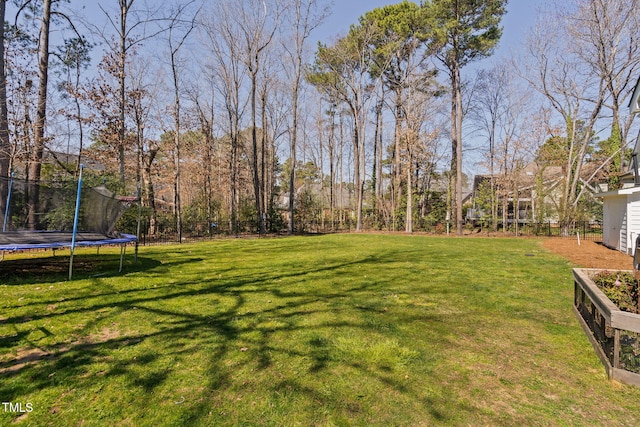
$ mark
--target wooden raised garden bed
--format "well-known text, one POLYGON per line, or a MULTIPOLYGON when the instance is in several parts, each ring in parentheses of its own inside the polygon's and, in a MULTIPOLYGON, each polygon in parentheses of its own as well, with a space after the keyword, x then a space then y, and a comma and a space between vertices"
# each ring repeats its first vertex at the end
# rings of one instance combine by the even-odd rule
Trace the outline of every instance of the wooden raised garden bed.
POLYGON ((574 285, 574 311, 582 327, 607 371, 609 378, 628 384, 640 386, 640 315, 620 310, 598 287, 592 279, 594 275, 604 270, 590 269, 573 269, 574 285))

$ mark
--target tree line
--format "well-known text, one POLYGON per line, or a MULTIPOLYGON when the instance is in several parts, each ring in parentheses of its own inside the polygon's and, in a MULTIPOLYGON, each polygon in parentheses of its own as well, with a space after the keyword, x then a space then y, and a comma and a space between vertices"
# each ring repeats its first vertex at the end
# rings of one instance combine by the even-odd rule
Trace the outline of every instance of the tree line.
MULTIPOLYGON (((457 0, 405 1, 370 10, 332 40, 315 43, 314 33, 331 17, 330 3, 320 0, 205 2, 185 0, 166 5, 133 0, 98 0, 90 11, 74 9, 74 4, 61 0, 0 1, 0 15, 4 23, 0 39, 0 177, 16 173, 35 183, 56 177, 74 179, 82 163, 101 165, 87 172, 102 175, 114 191, 140 195, 148 233, 175 232, 181 241, 183 232, 301 232, 319 224, 326 230, 347 228, 415 231, 447 223, 460 235, 464 225, 465 192, 471 182, 463 172, 463 153, 473 152, 473 166, 491 177, 473 200, 497 226, 524 185, 521 178, 528 164, 536 164, 537 215, 566 224, 588 215, 593 206, 587 203, 597 180, 605 179, 615 188, 629 158, 633 119, 623 112, 640 69, 638 50, 638 0, 576 0, 547 8, 514 59, 484 70, 469 65, 492 55, 500 40, 507 0, 457 0), (550 185, 549 170, 557 171, 550 185)), ((30 226, 37 229, 38 195, 29 194, 30 226)), ((0 208, 5 204, 7 188, 0 188, 0 208)))

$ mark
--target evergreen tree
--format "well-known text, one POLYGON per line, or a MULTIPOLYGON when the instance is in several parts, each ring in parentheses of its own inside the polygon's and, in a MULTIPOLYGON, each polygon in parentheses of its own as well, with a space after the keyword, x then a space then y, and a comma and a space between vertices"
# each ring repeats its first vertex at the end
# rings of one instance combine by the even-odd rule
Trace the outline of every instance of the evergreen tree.
POLYGON ((461 69, 471 62, 491 55, 501 36, 502 32, 500 25, 501 18, 505 11, 507 0, 434 0, 426 5, 429 14, 436 20, 435 31, 436 40, 441 47, 437 55, 449 74, 451 85, 451 140, 452 146, 451 169, 453 177, 452 184, 450 209, 455 211, 457 234, 462 235, 462 121, 463 117, 462 98, 461 69))

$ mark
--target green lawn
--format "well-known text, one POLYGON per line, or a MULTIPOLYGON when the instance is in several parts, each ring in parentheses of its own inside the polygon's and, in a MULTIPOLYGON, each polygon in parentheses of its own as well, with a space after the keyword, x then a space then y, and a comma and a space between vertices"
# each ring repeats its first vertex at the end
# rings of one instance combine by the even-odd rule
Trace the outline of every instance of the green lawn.
POLYGON ((43 263, 9 254, 0 265, 0 401, 32 406, 33 412, 15 413, 0 405, 0 425, 61 426, 163 426, 167 425, 328 426, 534 425, 637 426, 640 422, 640 389, 610 381, 573 314, 571 263, 545 251, 537 240, 368 235, 337 235, 316 237, 214 241, 205 243, 141 248, 139 264, 133 266, 130 254, 123 274, 117 274, 118 250, 81 251, 74 280, 65 282, 67 257, 59 254, 43 263), (25 279, 24 265, 38 274, 25 279))

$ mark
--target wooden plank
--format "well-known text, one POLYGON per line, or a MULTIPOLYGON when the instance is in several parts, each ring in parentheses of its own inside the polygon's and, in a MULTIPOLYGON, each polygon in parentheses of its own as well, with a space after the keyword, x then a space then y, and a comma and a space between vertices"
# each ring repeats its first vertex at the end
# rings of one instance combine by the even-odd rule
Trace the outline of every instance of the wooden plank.
POLYGON ((614 328, 633 332, 640 333, 640 315, 619 310, 611 313, 611 326, 614 328))
POLYGON ((621 369, 612 368, 610 378, 614 380, 619 381, 625 384, 637 386, 640 386, 640 374, 635 373, 621 369))
POLYGON ((588 276, 588 271, 601 271, 594 269, 573 269, 574 278, 576 282, 597 308, 598 310, 609 323, 611 322, 611 318, 612 312, 620 311, 615 304, 612 303, 606 296, 588 276))
POLYGON ((596 269, 573 269, 574 281, 574 303, 573 310, 583 330, 587 336, 606 371, 609 378, 629 385, 640 386, 640 374, 625 370, 620 368, 620 338, 624 331, 640 333, 640 315, 619 310, 604 294, 590 278, 588 273, 596 269), (610 324, 610 327, 614 329, 614 338, 613 361, 609 359, 581 314, 576 305, 578 292, 583 291, 593 305, 610 324))
POLYGON ((614 369, 616 369, 620 368, 620 330, 616 329, 615 328, 614 337, 614 346, 613 361, 613 365, 614 369))

